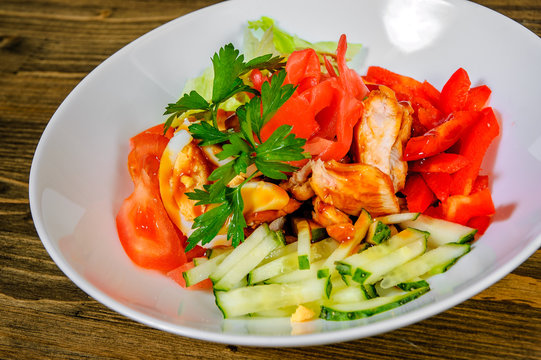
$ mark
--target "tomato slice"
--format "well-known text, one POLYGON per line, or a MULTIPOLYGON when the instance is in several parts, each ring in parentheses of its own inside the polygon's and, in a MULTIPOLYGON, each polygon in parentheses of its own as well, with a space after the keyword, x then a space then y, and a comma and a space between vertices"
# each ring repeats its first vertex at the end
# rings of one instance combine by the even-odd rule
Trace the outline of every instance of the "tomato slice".
POLYGON ((117 215, 116 220, 117 229, 120 241, 126 253, 134 263, 144 268, 168 271, 177 267, 186 262, 186 256, 182 247, 180 239, 162 203, 158 192, 153 191, 150 177, 143 171, 135 182, 134 192, 124 201, 117 215))
POLYGON ((158 176, 160 160, 161 156, 170 139, 160 134, 143 132, 131 138, 130 142, 132 149, 128 156, 128 168, 132 179, 135 183, 140 178, 143 171, 150 176, 151 185, 154 189, 159 190, 158 176))
POLYGON ((173 133, 172 128, 163 136, 163 125, 157 125, 146 130, 131 138, 130 142, 132 149, 128 157, 128 166, 134 185, 134 191, 122 204, 116 218, 117 229, 120 241, 126 253, 134 263, 142 267, 164 271, 173 269, 185 263, 186 259, 182 243, 184 238, 171 221, 163 205, 160 195, 158 174, 161 156, 173 133))

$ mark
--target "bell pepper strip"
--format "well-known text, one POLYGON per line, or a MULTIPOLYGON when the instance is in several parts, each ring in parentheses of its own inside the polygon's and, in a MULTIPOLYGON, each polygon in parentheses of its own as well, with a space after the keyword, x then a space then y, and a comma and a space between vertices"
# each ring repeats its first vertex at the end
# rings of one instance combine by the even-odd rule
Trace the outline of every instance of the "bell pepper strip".
POLYGON ((452 195, 442 202, 442 208, 444 216, 447 220, 461 224, 466 225, 471 218, 478 216, 489 216, 495 214, 495 207, 489 189, 485 189, 469 195, 452 195))
POLYGON ((488 175, 478 175, 473 184, 472 188, 471 193, 474 193, 488 188, 489 186, 489 180, 488 175))
POLYGON ((342 34, 339 40, 336 53, 337 55, 337 63, 339 74, 338 80, 340 83, 342 88, 351 96, 361 101, 369 92, 361 77, 358 73, 347 66, 346 60, 347 42, 346 35, 342 34))
POLYGON ((440 96, 440 110, 446 115, 447 115, 453 112, 459 111, 464 109, 468 96, 471 84, 468 74, 463 68, 460 68, 454 72, 443 87, 440 96))
POLYGON ((338 103, 336 117, 337 115, 336 128, 337 135, 335 141, 318 156, 321 160, 326 161, 333 159, 336 160, 342 159, 349 151, 353 138, 353 129, 355 125, 361 117, 363 112, 364 107, 362 102, 346 94, 343 94, 338 103))
POLYGON ((449 196, 452 178, 450 174, 442 172, 436 173, 425 172, 420 174, 423 179, 434 194, 438 200, 443 201, 449 196))
POLYGON ((310 108, 315 115, 315 119, 320 126, 317 136, 329 139, 333 139, 336 135, 336 111, 338 98, 337 91, 338 84, 336 78, 330 78, 298 95, 308 101, 310 108))
POLYGON ((485 85, 480 86, 471 88, 468 93, 467 100, 464 106, 464 110, 468 110, 477 111, 482 110, 487 104, 491 94, 491 91, 489 87, 485 85))
POLYGON ((432 204, 437 200, 434 194, 423 179, 420 174, 414 173, 407 177, 405 186, 402 192, 406 197, 407 207, 410 212, 423 212, 432 204))
POLYGON ((370 66, 368 69, 364 80, 371 83, 387 86, 395 91, 398 101, 411 101, 418 92, 418 89, 422 87, 422 83, 410 77, 404 76, 378 66, 370 66))
POLYGON ((444 215, 443 214, 442 207, 440 203, 437 203, 439 204, 429 206, 423 213, 425 215, 435 218, 441 219, 445 219, 444 215))
POLYGON ((432 84, 425 80, 421 85, 420 90, 419 88, 421 97, 425 98, 426 99, 435 107, 439 106, 440 98, 441 94, 439 90, 432 85, 432 84))
POLYGON ((420 97, 415 97, 412 102, 412 105, 419 121, 425 129, 429 130, 435 127, 441 123, 445 119, 441 111, 433 105, 430 101, 420 97))
POLYGON ((188 287, 186 287, 186 282, 183 276, 183 272, 187 271, 194 267, 193 261, 190 261, 166 273, 166 275, 173 280, 182 287, 191 290, 207 290, 212 289, 213 285, 211 280, 208 278, 198 283, 188 287))
POLYGON ((492 218, 491 216, 485 216, 487 215, 483 216, 475 216, 469 219, 466 225, 475 229, 477 229, 476 237, 477 237, 485 233, 491 222, 492 218))
POLYGON ((473 184, 477 177, 486 152, 489 146, 492 142, 499 134, 499 127, 498 122, 492 108, 489 107, 482 110, 480 113, 482 115, 478 122, 471 127, 468 132, 462 136, 459 148, 459 154, 466 157, 470 160, 470 164, 453 174, 453 181, 451 189, 451 194, 455 194, 467 195, 471 193, 473 184))
POLYGON ((409 171, 416 172, 445 173, 450 174, 456 172, 464 167, 469 164, 469 160, 464 156, 459 154, 447 153, 444 152, 439 154, 426 158, 420 160, 414 161, 409 164, 409 171))
POLYGON ((336 71, 335 70, 333 66, 328 59, 327 56, 323 55, 324 63, 326 69, 329 76, 332 77, 337 77, 336 71))
POLYGON ((424 135, 410 138, 406 145, 403 158, 407 161, 417 160, 438 154, 446 150, 454 144, 462 135, 466 130, 476 123, 480 116, 479 112, 467 111, 459 111, 450 114, 446 121, 425 133, 424 135))

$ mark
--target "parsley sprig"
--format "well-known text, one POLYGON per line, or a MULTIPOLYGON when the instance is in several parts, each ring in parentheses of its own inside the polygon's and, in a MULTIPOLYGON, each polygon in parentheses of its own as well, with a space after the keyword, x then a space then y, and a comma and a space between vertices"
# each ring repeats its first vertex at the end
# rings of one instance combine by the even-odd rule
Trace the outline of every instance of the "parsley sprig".
POLYGON ((189 110, 198 110, 210 115, 214 126, 217 128, 217 111, 221 103, 241 92, 247 92, 257 94, 257 91, 244 83, 240 77, 245 74, 254 69, 266 69, 270 71, 275 71, 283 69, 285 65, 285 61, 282 57, 269 54, 258 57, 244 63, 244 56, 231 44, 227 44, 218 51, 211 59, 213 65, 214 75, 213 83, 212 98, 210 102, 194 90, 185 94, 175 103, 168 104, 164 115, 170 115, 165 124, 164 132, 170 127, 174 118, 189 110))
POLYGON ((231 43, 222 48, 212 58, 214 73, 212 100, 208 101, 195 91, 186 94, 175 103, 167 106, 165 114, 172 114, 165 123, 165 130, 170 127, 173 119, 186 111, 197 110, 209 114, 210 121, 200 121, 189 126, 189 130, 194 138, 198 139, 200 146, 222 144, 222 151, 216 155, 219 160, 232 159, 225 164, 215 169, 208 178, 212 183, 186 194, 189 199, 196 201, 196 205, 208 205, 208 210, 196 218, 192 227, 196 230, 188 238, 187 252, 196 245, 209 243, 229 220, 227 235, 233 246, 238 246, 244 239, 244 230, 247 226, 243 213, 244 203, 241 194, 241 188, 259 172, 269 178, 278 180, 287 179, 285 173, 293 171, 297 168, 284 162, 306 159, 311 155, 302 152, 306 139, 297 138, 291 133, 292 127, 288 125, 279 126, 264 142, 261 136, 261 129, 276 113, 281 106, 291 97, 296 89, 290 84, 285 84, 284 58, 265 55, 244 63, 244 57, 231 43), (237 109, 236 114, 239 120, 240 131, 227 130, 219 131, 216 116, 219 105, 239 92, 248 92, 254 94, 251 100, 237 109), (241 76, 254 69, 266 69, 273 73, 271 82, 264 82, 260 92, 244 83, 241 76), (254 163, 258 171, 247 177, 238 187, 228 187, 229 182, 238 175, 246 174, 248 167, 254 163))

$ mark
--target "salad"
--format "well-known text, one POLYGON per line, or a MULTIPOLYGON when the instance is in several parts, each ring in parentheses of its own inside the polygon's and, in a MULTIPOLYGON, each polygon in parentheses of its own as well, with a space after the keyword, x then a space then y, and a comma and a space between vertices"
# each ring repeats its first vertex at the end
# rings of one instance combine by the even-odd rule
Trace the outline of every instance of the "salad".
POLYGON ((190 290, 213 290, 217 305, 226 318, 245 316, 290 316, 294 322, 314 319, 349 320, 369 316, 401 305, 430 291, 428 277, 444 272, 470 250, 472 241, 486 230, 495 211, 487 175, 481 172, 481 163, 490 144, 500 133, 493 109, 487 106, 491 91, 486 85, 472 87, 467 71, 461 68, 453 73, 440 91, 427 81, 421 81, 372 65, 362 76, 347 65, 361 45, 348 43, 345 34, 336 42, 310 43, 280 29, 273 20, 264 17, 247 25, 243 55, 231 43, 224 46, 212 56, 212 67, 188 83, 179 100, 166 106, 166 121, 131 137, 128 168, 135 187, 133 193, 124 201, 116 217, 118 235, 125 252, 136 265, 162 272, 190 290))

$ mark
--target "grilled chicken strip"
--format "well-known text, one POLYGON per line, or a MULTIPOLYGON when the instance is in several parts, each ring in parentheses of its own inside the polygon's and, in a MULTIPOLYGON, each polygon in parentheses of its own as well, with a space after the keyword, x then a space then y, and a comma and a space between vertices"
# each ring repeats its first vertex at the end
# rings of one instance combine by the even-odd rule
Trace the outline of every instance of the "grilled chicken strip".
POLYGON ((320 160, 315 160, 312 165, 312 175, 310 183, 316 195, 323 201, 350 215, 358 216, 363 207, 373 216, 400 212, 400 208, 390 177, 375 166, 355 163, 351 164, 340 163, 333 160, 325 163, 320 160))
POLYGON ((364 112, 362 118, 354 129, 354 136, 353 155, 356 162, 376 167, 391 178, 393 184, 394 192, 401 190, 404 185, 407 172, 407 164, 402 158, 402 149, 410 135, 412 118, 411 114, 412 110, 410 104, 402 104, 397 101, 395 94, 392 90, 384 86, 380 86, 378 90, 372 91, 364 102, 364 112))

